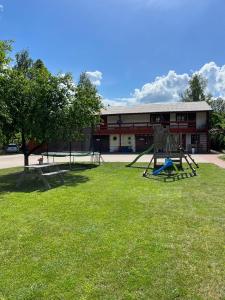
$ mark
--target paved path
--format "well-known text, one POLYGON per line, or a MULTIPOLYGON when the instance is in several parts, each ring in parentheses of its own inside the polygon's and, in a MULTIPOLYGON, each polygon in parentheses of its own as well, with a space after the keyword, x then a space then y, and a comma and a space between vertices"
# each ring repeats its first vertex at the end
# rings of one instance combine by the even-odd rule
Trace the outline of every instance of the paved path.
MULTIPOLYGON (((18 154, 14 155, 0 155, 0 169, 22 166, 23 166, 23 155, 21 154, 18 154)), ((198 155, 196 154, 191 156, 199 163, 211 163, 215 164, 220 167, 225 168, 225 161, 219 159, 217 154, 200 154, 198 155)), ((131 162, 136 156, 136 154, 104 154, 103 158, 105 162, 131 162)), ((41 157, 40 155, 31 155, 29 160, 30 164, 34 164, 38 163, 37 159, 41 157)), ((149 162, 151 158, 151 155, 145 155, 138 161, 141 162, 149 162)), ((80 161, 84 161, 88 162, 90 161, 90 157, 77 157, 76 156, 75 161, 79 162, 80 161)), ((70 158, 66 157, 64 158, 55 158, 55 162, 68 162, 70 158)), ((50 158, 50 162, 52 161, 50 158)), ((46 162, 46 157, 45 160, 46 162)))

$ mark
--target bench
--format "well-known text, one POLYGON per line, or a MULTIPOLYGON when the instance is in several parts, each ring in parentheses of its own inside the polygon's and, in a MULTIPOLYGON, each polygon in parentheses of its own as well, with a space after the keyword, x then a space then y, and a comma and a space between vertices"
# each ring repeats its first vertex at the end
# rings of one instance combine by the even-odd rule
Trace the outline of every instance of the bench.
POLYGON ((64 180, 62 175, 67 172, 69 172, 69 170, 63 170, 59 169, 59 164, 40 164, 36 165, 32 165, 26 166, 24 168, 28 169, 27 170, 26 172, 24 171, 19 178, 16 186, 19 187, 22 182, 27 177, 31 177, 31 172, 35 173, 35 177, 41 180, 47 189, 50 189, 51 187, 50 183, 48 182, 47 178, 51 176, 58 176, 62 185, 64 182, 64 180), (47 168, 54 168, 52 171, 44 173, 43 171, 47 168))
POLYGON ((55 171, 47 173, 43 173, 42 176, 52 176, 65 173, 69 171, 70 170, 58 170, 60 171, 55 171))
POLYGON ((51 187, 50 183, 47 181, 45 177, 56 176, 58 176, 60 180, 60 181, 63 185, 64 181, 62 174, 63 174, 69 171, 70 170, 56 170, 58 171, 54 171, 46 173, 42 173, 42 178, 45 185, 49 190, 51 187))

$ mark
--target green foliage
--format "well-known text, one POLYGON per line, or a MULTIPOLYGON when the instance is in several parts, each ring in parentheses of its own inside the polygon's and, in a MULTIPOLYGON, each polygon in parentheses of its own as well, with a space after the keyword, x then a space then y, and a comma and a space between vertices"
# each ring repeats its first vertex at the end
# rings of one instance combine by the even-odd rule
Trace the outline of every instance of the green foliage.
POLYGON ((9 54, 12 48, 12 41, 1 41, 0 39, 0 71, 2 71, 2 69, 8 65, 11 60, 9 56, 9 54))
POLYGON ((225 149, 225 112, 220 112, 214 111, 216 112, 212 112, 211 117, 211 125, 212 129, 210 131, 211 140, 213 148, 217 150, 220 150, 225 149))
POLYGON ((216 99, 210 99, 208 102, 208 103, 212 108, 213 112, 220 113, 225 113, 225 100, 220 97, 216 99))
POLYGON ((16 59, 16 63, 14 67, 15 69, 24 73, 24 74, 28 73, 33 64, 33 60, 30 58, 29 53, 27 50, 23 50, 20 52, 16 53, 15 57, 16 59))
MULTIPOLYGON (((4 76, 5 73, 11 60, 9 56, 9 54, 11 50, 12 41, 1 41, 0 39, 0 76, 4 76)), ((0 113, 0 145, 4 144, 4 143, 6 139, 3 129, 3 124, 7 124, 9 120, 9 115, 8 117, 6 106, 3 99, 2 100, 0 96, 0 108, 1 106, 0 113)), ((0 88, 1 90, 1 85, 0 88)))
POLYGON ((212 99, 208 102, 211 106, 213 110, 210 116, 210 120, 211 128, 210 132, 211 142, 212 148, 216 150, 221 150, 225 149, 225 100, 221 98, 216 98, 218 99, 212 99))
POLYGON ((184 92, 181 96, 181 101, 186 102, 205 101, 208 99, 212 98, 211 97, 208 93, 208 96, 205 91, 207 84, 207 82, 205 78, 204 78, 199 74, 194 74, 189 81, 189 86, 184 92))
POLYGON ((212 148, 216 150, 220 150, 225 148, 225 101, 221 98, 213 99, 211 95, 206 93, 207 80, 199 74, 194 74, 189 82, 189 86, 186 90, 181 96, 181 101, 187 102, 200 101, 207 101, 214 111, 211 113, 210 117, 211 131, 210 129, 211 144, 212 148))
POLYGON ((86 73, 82 73, 79 81, 75 91, 75 100, 72 104, 72 109, 73 113, 78 112, 80 119, 81 124, 79 125, 82 126, 91 127, 96 125, 100 120, 100 114, 95 112, 99 112, 102 107, 101 99, 97 92, 96 88, 91 82, 87 76, 86 73), (86 117, 88 114, 89 118, 86 117))
MULTIPOLYGON (((86 74, 82 74, 77 87, 75 87, 71 74, 59 75, 55 76, 48 70, 40 59, 33 61, 30 57, 28 51, 24 50, 16 54, 16 62, 13 68, 9 68, 5 69, 0 72, 0 103, 3 105, 0 113, 0 132, 8 139, 18 133, 22 134, 21 135, 24 155, 26 160, 25 163, 28 164, 28 157, 31 152, 27 150, 27 142, 31 139, 40 144, 56 139, 63 138, 69 140, 74 137, 81 136, 82 130, 86 127, 90 127, 95 125, 99 118, 99 111, 101 107, 101 100, 95 87, 91 83, 86 74)), ((7 61, 6 54, 1 56, 7 61)))
MULTIPOLYGON (((82 73, 79 81, 77 87, 74 86, 73 82, 70 83, 69 93, 67 96, 69 100, 69 105, 66 110, 64 121, 65 126, 63 126, 63 134, 64 138, 71 141, 74 138, 81 139, 83 136, 83 128, 93 128, 100 120, 100 109, 102 108, 102 104, 100 96, 99 96, 96 88, 91 82, 87 76, 86 73, 82 73)), ((68 82, 70 82, 72 78, 68 77, 68 82)), ((69 74, 66 75, 69 76, 69 74)))

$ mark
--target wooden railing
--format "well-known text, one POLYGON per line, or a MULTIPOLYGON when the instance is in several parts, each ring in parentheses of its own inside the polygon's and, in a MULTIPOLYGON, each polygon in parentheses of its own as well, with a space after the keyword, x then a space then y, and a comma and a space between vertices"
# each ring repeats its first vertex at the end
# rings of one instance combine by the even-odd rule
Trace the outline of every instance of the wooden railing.
POLYGON ((113 123, 101 124, 97 126, 97 130, 103 130, 122 129, 139 129, 143 128, 144 129, 153 128, 154 126, 155 125, 160 124, 166 127, 173 129, 180 129, 191 128, 195 129, 196 127, 196 122, 194 121, 165 121, 157 123, 149 122, 131 122, 127 123, 123 122, 119 123, 113 123))

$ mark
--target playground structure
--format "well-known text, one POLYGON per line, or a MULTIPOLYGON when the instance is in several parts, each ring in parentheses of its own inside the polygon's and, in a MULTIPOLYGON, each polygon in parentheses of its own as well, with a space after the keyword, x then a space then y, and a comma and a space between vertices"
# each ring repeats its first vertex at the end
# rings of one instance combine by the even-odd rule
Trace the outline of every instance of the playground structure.
POLYGON ((143 174, 144 177, 147 177, 151 175, 155 176, 160 175, 165 175, 168 177, 173 177, 177 176, 177 180, 184 177, 195 176, 197 175, 195 167, 197 168, 199 167, 190 154, 186 153, 177 140, 175 135, 171 133, 167 127, 164 128, 162 125, 154 125, 154 134, 153 145, 137 156, 131 163, 126 166, 131 167, 144 155, 149 154, 153 152, 152 157, 143 174), (184 168, 183 164, 183 160, 186 162, 189 170, 187 172, 184 168), (159 164, 159 160, 163 159, 165 161, 163 165, 159 164), (151 166, 153 162, 153 170, 150 174, 151 166))

